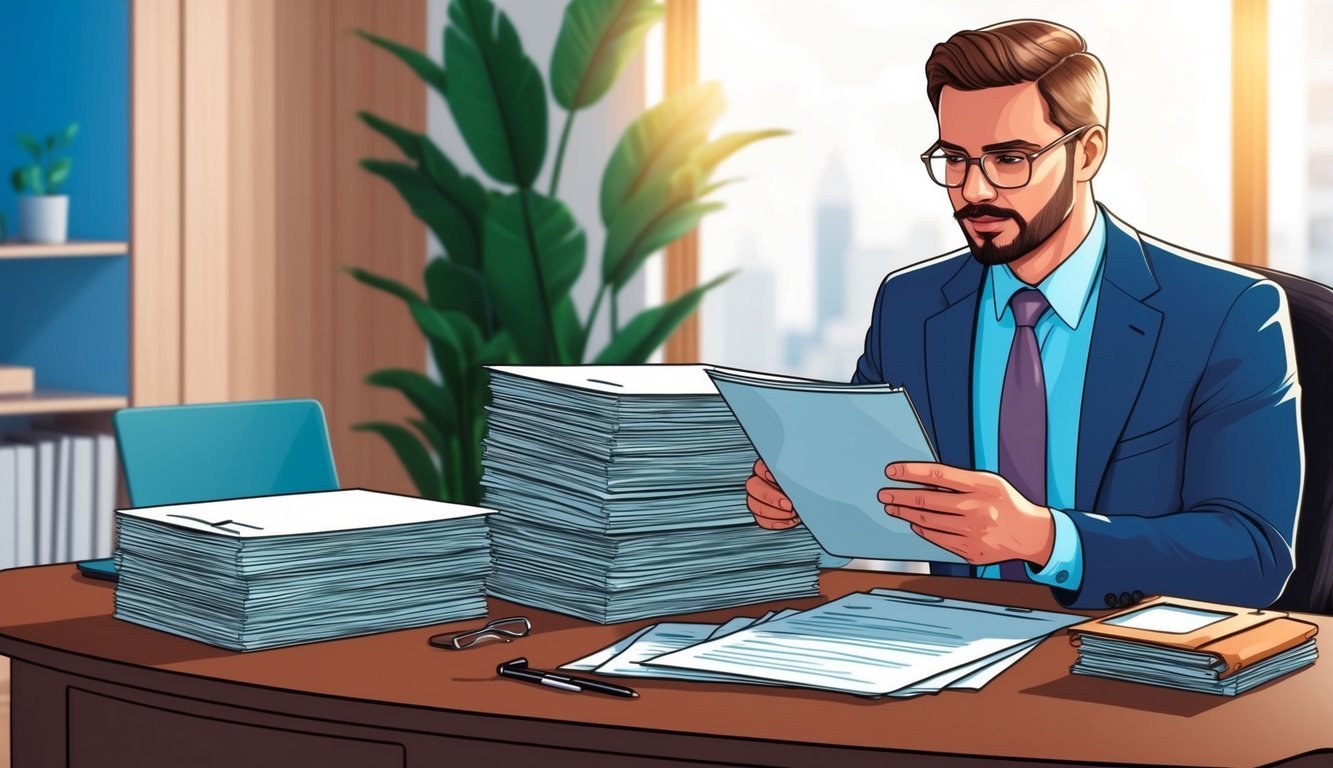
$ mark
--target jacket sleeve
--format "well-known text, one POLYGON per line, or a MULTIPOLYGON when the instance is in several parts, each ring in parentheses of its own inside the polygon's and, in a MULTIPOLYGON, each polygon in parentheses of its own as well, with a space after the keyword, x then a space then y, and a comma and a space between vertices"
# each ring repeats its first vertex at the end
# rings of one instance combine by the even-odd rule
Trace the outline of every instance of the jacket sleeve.
POLYGON ((1218 333, 1191 402, 1181 488, 1181 510, 1151 517, 1130 514, 1102 515, 1077 510, 1069 513, 1080 534, 1084 566, 1083 580, 1078 590, 1052 590, 1063 605, 1081 608, 1105 607, 1104 594, 1140 590, 1147 595, 1169 595, 1255 607, 1267 606, 1280 595, 1293 568, 1294 537, 1304 471, 1299 405, 1300 395, 1288 309, 1280 287, 1263 280, 1248 287, 1233 303, 1218 333))
POLYGON ((883 326, 888 320, 884 317, 885 297, 891 279, 885 279, 880 285, 874 303, 870 324, 866 333, 864 350, 858 361, 851 382, 855 384, 883 383, 885 379, 883 369, 881 335, 883 326))

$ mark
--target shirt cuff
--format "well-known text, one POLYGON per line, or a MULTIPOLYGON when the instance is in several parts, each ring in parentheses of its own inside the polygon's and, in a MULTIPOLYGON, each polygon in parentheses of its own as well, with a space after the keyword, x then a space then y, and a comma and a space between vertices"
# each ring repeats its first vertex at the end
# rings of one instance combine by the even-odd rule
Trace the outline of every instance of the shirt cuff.
POLYGON ((1030 564, 1026 564, 1027 574, 1032 581, 1052 587, 1068 590, 1078 590, 1081 584, 1083 573, 1083 566, 1081 542, 1079 532, 1071 517, 1064 511, 1051 508, 1055 531, 1051 557, 1045 567, 1035 572, 1030 564))

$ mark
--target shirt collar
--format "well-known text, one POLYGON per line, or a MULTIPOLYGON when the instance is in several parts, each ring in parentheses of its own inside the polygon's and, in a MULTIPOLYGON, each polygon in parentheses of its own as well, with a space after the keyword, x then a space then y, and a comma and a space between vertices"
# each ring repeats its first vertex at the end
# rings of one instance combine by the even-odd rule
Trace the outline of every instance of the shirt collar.
MULTIPOLYGON (((1098 209, 1089 233, 1072 254, 1037 286, 1061 320, 1072 329, 1076 329, 1087 306, 1102 259, 1106 238, 1106 226, 1103 212, 1098 209)), ((996 321, 1001 320, 1008 309, 1011 296, 1020 289, 1031 287, 1014 275, 1008 265, 999 265, 988 270, 996 321)))

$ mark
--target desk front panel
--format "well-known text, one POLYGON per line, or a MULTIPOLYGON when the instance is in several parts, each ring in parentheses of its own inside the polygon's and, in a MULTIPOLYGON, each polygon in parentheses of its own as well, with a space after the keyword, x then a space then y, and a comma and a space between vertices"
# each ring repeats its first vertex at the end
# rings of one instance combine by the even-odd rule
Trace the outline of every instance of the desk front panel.
MULTIPOLYGON (((980 692, 950 692, 912 699, 866 699, 818 691, 638 680, 639 700, 567 693, 498 679, 493 671, 500 661, 522 655, 535 667, 554 667, 604 646, 651 621, 601 626, 492 599, 491 616, 528 615, 535 625, 532 637, 453 653, 426 645, 428 635, 479 623, 466 622, 245 654, 230 652, 112 619, 112 585, 82 579, 71 566, 53 566, 0 573, 0 652, 16 657, 14 698, 16 732, 25 697, 44 685, 61 689, 60 710, 111 714, 116 701, 181 713, 187 700, 259 715, 261 724, 291 716, 293 731, 324 734, 311 748, 338 751, 339 739, 352 739, 369 752, 365 764, 380 764, 376 745, 418 743, 416 755, 437 739, 455 740, 456 754, 512 749, 513 760, 532 758, 532 749, 585 750, 626 761, 629 756, 795 766, 835 758, 852 764, 877 762, 887 750, 911 762, 937 757, 1002 757, 1123 764, 1260 765, 1333 748, 1333 674, 1324 663, 1233 699, 1068 675, 1076 654, 1063 634, 1050 639, 980 692), (144 697, 168 696, 155 704, 144 697)), ((1044 586, 876 573, 828 572, 822 580, 823 597, 788 603, 802 609, 853 591, 882 586, 1058 610, 1044 586)), ((231 712, 207 716, 226 724, 210 738, 232 739, 248 721, 231 712)), ((694 615, 691 620, 720 621, 737 614, 758 615, 783 603, 694 615)), ((97 743, 81 727, 69 744, 97 743)), ((1327 632, 1330 619, 1307 616, 1327 632)), ((34 710, 30 720, 50 717, 34 710)))

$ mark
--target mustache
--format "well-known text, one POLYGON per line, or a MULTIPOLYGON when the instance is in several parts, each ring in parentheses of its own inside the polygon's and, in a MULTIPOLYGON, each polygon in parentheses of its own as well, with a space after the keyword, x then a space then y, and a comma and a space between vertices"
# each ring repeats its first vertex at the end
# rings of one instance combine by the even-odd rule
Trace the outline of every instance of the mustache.
POLYGON ((1022 219, 1015 211, 988 204, 968 204, 954 213, 954 218, 959 221, 969 218, 987 216, 1013 219, 1022 223, 1022 219))

